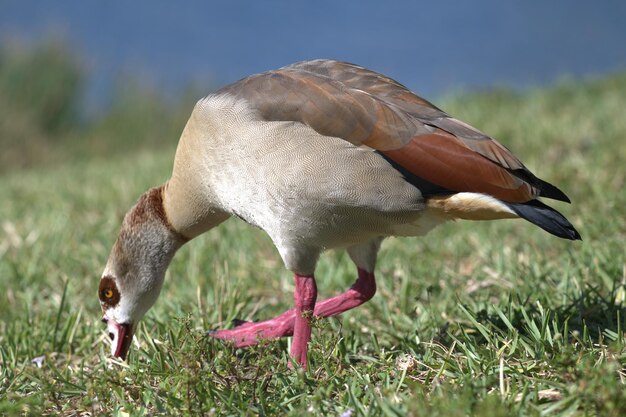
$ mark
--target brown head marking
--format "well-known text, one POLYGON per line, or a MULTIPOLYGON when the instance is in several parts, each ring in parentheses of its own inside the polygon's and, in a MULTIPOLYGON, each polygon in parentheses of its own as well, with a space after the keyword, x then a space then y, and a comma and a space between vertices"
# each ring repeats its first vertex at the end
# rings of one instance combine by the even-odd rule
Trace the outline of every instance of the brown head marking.
POLYGON ((164 185, 150 189, 141 196, 132 212, 129 220, 131 225, 140 223, 150 216, 157 219, 168 228, 169 231, 179 240, 184 243, 190 239, 185 236, 176 230, 175 230, 166 214, 163 204, 163 199, 164 185))

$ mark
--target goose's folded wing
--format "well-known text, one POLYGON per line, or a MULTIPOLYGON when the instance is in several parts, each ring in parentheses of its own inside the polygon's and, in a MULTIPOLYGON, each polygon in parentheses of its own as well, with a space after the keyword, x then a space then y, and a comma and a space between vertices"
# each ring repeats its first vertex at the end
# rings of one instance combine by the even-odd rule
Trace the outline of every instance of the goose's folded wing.
POLYGON ((540 195, 564 201, 569 201, 563 193, 552 185, 537 178, 503 145, 469 125, 452 117, 390 78, 355 65, 331 60, 317 60, 298 63, 280 69, 249 77, 221 89, 215 94, 227 94, 244 99, 266 121, 294 121, 306 124, 322 135, 341 138, 357 146, 366 146, 379 152, 397 168, 449 192, 471 192, 484 193, 509 202, 526 202, 540 195))

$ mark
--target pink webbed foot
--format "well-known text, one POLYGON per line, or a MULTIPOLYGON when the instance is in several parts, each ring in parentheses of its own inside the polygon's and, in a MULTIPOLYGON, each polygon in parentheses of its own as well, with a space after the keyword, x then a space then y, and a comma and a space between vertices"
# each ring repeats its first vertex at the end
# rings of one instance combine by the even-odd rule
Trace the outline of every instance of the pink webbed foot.
POLYGON ((282 337, 292 336, 293 332, 295 317, 295 312, 291 309, 273 319, 257 322, 241 322, 232 329, 226 329, 209 332, 209 336, 224 340, 232 341, 235 347, 244 347, 254 345, 263 340, 270 340, 282 337))

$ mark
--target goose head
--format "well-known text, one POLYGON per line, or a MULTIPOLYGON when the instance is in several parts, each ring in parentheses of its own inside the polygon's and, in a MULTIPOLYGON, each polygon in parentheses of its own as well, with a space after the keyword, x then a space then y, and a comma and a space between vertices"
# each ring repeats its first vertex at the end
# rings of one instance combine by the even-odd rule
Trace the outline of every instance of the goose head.
POLYGON ((103 313, 102 321, 107 324, 108 335, 111 340, 111 352, 113 356, 125 359, 129 350, 137 324, 155 302, 160 293, 167 267, 175 253, 186 240, 171 228, 163 207, 161 186, 145 192, 126 215, 100 281, 98 295, 103 313))

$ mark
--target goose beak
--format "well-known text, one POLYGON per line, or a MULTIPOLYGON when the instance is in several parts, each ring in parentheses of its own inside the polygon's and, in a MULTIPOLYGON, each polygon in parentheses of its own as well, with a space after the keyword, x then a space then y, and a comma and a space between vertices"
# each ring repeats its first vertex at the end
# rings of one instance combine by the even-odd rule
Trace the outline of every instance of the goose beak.
POLYGON ((133 337, 133 325, 129 323, 120 324, 111 319, 103 318, 103 322, 107 323, 107 327, 108 335, 111 341, 111 352, 113 356, 125 360, 129 350, 133 337))

